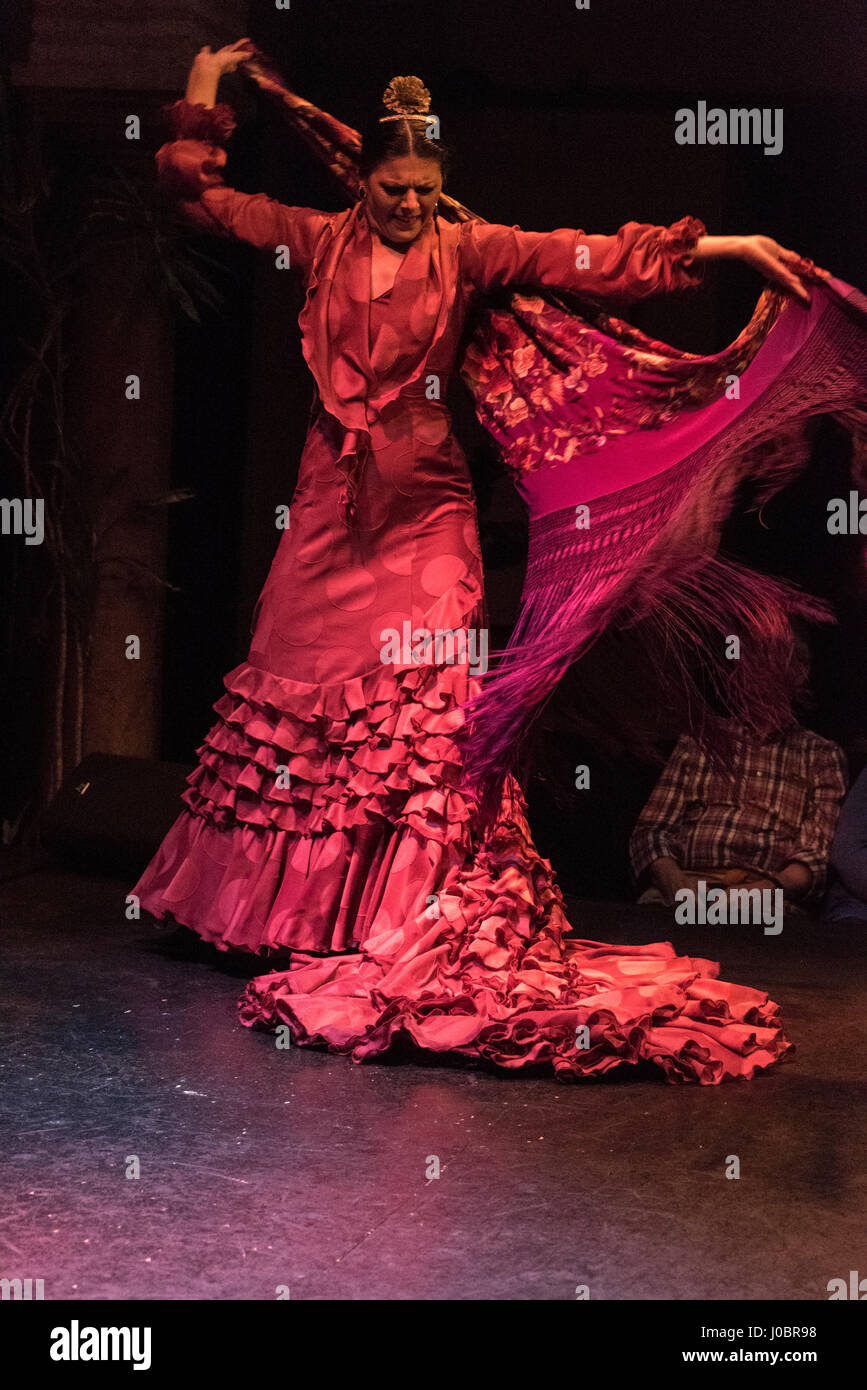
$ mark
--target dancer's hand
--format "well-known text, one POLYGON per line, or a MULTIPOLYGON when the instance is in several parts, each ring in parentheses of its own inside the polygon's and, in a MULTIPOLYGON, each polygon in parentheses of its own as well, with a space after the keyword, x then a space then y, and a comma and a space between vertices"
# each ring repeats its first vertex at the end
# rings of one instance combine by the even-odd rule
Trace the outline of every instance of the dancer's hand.
POLYGON ((827 272, 820 271, 813 263, 795 252, 781 246, 772 238, 760 235, 723 237, 704 236, 699 239, 692 253, 692 258, 698 260, 721 259, 740 259, 752 266, 764 277, 806 305, 810 304, 810 295, 800 276, 812 270, 827 277, 827 272))
POLYGON ((185 95, 186 101, 211 107, 215 104, 219 80, 225 73, 234 71, 244 62, 253 56, 256 47, 248 37, 214 51, 208 46, 202 48, 193 60, 185 95))
POLYGON ((196 56, 193 62, 193 68, 202 72, 215 73, 218 78, 227 72, 232 72, 243 62, 252 56, 255 46, 250 38, 243 38, 234 43, 223 47, 215 51, 208 46, 203 47, 196 56))
POLYGON ((811 265, 797 253, 781 246, 770 237, 758 235, 742 238, 741 258, 756 269, 766 278, 790 293, 806 304, 810 304, 810 295, 800 276, 811 265))

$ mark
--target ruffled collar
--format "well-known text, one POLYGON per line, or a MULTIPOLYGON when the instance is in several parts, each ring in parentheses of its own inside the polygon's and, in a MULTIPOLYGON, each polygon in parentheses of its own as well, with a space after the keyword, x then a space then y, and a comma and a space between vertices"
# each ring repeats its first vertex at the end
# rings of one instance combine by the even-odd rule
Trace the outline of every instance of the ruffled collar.
POLYGON ((397 270, 375 345, 370 347, 370 287, 372 232, 361 202, 330 221, 331 233, 317 249, 310 276, 305 303, 299 318, 304 356, 314 377, 325 409, 350 430, 366 431, 381 409, 421 375, 430 352, 446 328, 455 292, 458 242, 450 227, 440 229, 435 218, 411 244, 397 270))

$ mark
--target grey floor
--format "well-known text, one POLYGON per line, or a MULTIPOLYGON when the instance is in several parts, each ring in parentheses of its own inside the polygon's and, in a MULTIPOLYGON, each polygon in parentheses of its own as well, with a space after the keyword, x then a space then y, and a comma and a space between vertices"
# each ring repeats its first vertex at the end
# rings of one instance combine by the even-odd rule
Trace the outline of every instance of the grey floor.
POLYGON ((168 932, 123 918, 125 883, 48 869, 0 884, 3 1038, 0 1059, 0 1139, 3 1169, 0 1220, 0 1276, 43 1278, 49 1298, 273 1299, 280 1285, 295 1299, 466 1299, 573 1300, 582 1284, 594 1299, 827 1299, 827 1281, 864 1265, 865 927, 789 923, 780 938, 765 938, 757 928, 673 929, 666 909, 589 903, 570 905, 580 935, 613 941, 673 939, 680 950, 723 959, 723 977, 768 989, 781 1006, 798 1057, 751 1082, 700 1089, 626 1071, 601 1082, 561 1085, 545 1076, 508 1076, 415 1061, 364 1065, 305 1049, 276 1050, 272 1037, 242 1029, 234 1013, 244 974, 159 953, 168 932), (724 1177, 729 1154, 740 1159, 740 1180, 724 1177), (141 1176, 125 1176, 134 1155, 141 1176))

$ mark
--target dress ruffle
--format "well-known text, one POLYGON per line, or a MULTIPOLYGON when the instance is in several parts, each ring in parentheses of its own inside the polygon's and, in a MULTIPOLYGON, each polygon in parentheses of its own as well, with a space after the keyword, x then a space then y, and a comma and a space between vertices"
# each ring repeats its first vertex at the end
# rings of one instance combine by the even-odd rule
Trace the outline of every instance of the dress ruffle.
POLYGON ((163 113, 175 140, 189 139, 225 143, 232 135, 237 125, 237 121, 233 108, 224 102, 208 107, 201 103, 190 103, 184 98, 164 106, 163 113))
MULTIPOLYGON (((668 257, 680 256, 688 259, 692 255, 699 239, 706 235, 706 225, 699 219, 689 215, 664 229, 661 239, 661 245, 668 257)), ((695 263, 694 273, 691 279, 694 284, 700 283, 703 277, 700 263, 695 263)))
POLYGON ((520 795, 514 783, 499 822, 472 865, 457 866, 431 907, 410 920, 386 922, 368 936, 358 957, 326 959, 298 956, 291 969, 263 976, 249 983, 239 1007, 245 1025, 269 1030, 286 1023, 297 1043, 323 1046, 361 1062, 377 1058, 402 1039, 430 1052, 448 1052, 509 1069, 544 1063, 563 1081, 595 1075, 625 1063, 654 1062, 670 1081, 715 1084, 728 1079, 746 1079, 794 1051, 782 1033, 776 1005, 758 990, 718 981, 716 962, 678 955, 668 942, 622 947, 591 941, 565 940, 562 901, 547 861, 538 856, 528 830, 520 795))
POLYGON ((463 725, 462 706, 473 687, 465 666, 388 666, 342 682, 314 687, 276 675, 244 662, 225 677, 226 694, 213 706, 219 717, 206 736, 183 798, 189 808, 176 820, 148 869, 141 904, 156 917, 174 916, 223 949, 270 950, 290 945, 319 950, 343 950, 360 944, 389 890, 392 902, 413 903, 436 891, 449 865, 470 852, 473 804, 460 788, 460 757, 452 733, 463 725), (331 939, 323 939, 316 917, 333 921, 331 939), (314 898, 318 913, 305 915, 314 898))
POLYGON ((323 834, 382 820, 414 826, 426 838, 445 844, 462 837, 471 813, 470 803, 460 789, 461 762, 452 734, 464 724, 460 706, 470 694, 466 666, 383 668, 331 686, 307 686, 244 663, 225 676, 226 693, 214 707, 220 717, 197 751, 200 761, 183 796, 191 810, 221 825, 273 826, 295 835, 323 834))

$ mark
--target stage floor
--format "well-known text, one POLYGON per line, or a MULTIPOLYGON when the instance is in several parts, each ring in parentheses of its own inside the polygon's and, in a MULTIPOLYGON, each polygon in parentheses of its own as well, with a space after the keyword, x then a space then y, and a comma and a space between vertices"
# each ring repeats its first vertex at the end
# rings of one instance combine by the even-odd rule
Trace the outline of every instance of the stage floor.
POLYGON ((660 907, 571 902, 571 919, 581 936, 621 942, 672 939, 679 951, 723 960, 722 977, 768 990, 779 1004, 797 1055, 753 1081, 713 1087, 676 1086, 626 1068, 601 1081, 562 1085, 545 1076, 505 1076, 432 1062, 356 1064, 309 1049, 276 1050, 273 1037, 241 1028, 234 1008, 249 968, 166 957, 167 929, 125 920, 123 899, 130 882, 45 869, 0 884, 3 1024, 0 1137, 3 1153, 0 1276, 45 1279, 45 1298, 273 1300, 282 1286, 293 1299, 423 1299, 572 1300, 583 1284, 593 1299, 828 1299, 827 1282, 865 1264, 865 925, 790 920, 779 937, 764 936, 759 928, 672 928, 672 913, 660 907), (740 1160, 740 1179, 725 1177, 731 1154, 740 1160), (126 1177, 135 1156, 141 1177, 126 1177))

